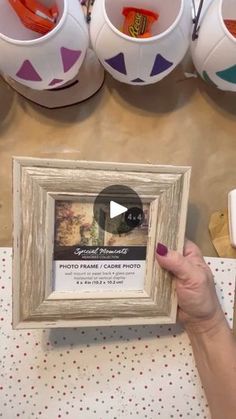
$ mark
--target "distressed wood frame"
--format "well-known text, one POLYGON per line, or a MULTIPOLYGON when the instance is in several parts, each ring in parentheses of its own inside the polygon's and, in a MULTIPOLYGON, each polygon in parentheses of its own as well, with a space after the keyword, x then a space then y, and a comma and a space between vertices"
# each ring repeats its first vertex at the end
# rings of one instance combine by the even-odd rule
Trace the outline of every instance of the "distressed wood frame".
POLYGON ((111 163, 15 157, 13 161, 14 242, 13 263, 13 327, 17 329, 30 328, 44 328, 110 325, 153 324, 172 323, 176 322, 177 301, 174 285, 170 274, 159 267, 155 260, 155 248, 157 242, 162 242, 172 249, 182 252, 184 240, 191 168, 187 167, 151 165, 142 164, 111 163), (96 293, 75 293, 57 292, 53 290, 52 280, 54 230, 54 205, 56 199, 75 199, 80 196, 93 198, 104 188, 113 184, 123 184, 135 190, 143 200, 150 201, 150 215, 147 252, 145 284, 143 291, 125 291, 121 293, 107 291, 96 293))

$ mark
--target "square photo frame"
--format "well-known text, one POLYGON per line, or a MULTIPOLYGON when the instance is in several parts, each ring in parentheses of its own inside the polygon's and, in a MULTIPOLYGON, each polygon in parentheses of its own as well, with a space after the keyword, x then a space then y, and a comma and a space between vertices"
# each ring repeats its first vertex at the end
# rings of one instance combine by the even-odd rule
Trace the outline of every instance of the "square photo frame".
POLYGON ((184 241, 191 169, 190 167, 67 160, 14 157, 13 162, 13 217, 14 221, 13 238, 13 328, 18 329, 33 328, 81 327, 92 326, 176 323, 177 301, 175 289, 171 274, 164 270, 155 261, 155 251, 157 242, 163 243, 170 248, 182 252, 184 241), (101 231, 93 220, 91 208, 98 194, 105 188, 112 185, 124 185, 135 191, 143 202, 147 217, 142 229, 135 229, 135 234, 114 235, 101 231), (139 273, 135 277, 131 262, 127 262, 125 257, 119 256, 116 262, 106 257, 88 260, 88 254, 105 253, 111 252, 122 247, 138 256, 139 273), (110 278, 117 268, 120 275, 116 279, 110 278), (110 262, 112 267, 105 274, 103 269, 110 262))

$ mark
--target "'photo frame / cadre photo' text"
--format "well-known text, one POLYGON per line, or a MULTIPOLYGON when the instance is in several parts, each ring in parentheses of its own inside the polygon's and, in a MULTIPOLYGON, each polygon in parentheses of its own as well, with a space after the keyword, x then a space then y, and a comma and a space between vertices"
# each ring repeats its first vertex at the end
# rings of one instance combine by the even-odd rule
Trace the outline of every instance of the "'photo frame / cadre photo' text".
POLYGON ((184 239, 191 167, 167 166, 140 164, 112 163, 16 157, 13 160, 14 228, 13 286, 13 327, 18 329, 25 328, 77 327, 84 326, 149 324, 174 323, 176 319, 177 303, 174 285, 170 274, 159 267, 155 259, 155 250, 157 242, 162 242, 170 248, 182 251, 184 239), (93 204, 100 191, 112 184, 128 186, 137 193, 143 204, 144 216, 142 224, 131 231, 120 233, 118 224, 115 233, 108 227, 104 232, 97 224, 93 217, 93 204))

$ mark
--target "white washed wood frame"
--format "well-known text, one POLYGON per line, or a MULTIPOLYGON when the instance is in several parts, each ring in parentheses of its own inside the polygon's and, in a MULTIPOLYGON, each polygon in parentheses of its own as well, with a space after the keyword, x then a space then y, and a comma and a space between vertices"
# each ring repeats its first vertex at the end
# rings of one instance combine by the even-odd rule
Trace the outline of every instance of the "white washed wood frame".
POLYGON ((13 256, 13 327, 18 329, 33 328, 78 327, 105 325, 123 325, 172 323, 176 322, 177 302, 174 285, 170 274, 159 267, 155 259, 155 250, 157 242, 163 243, 170 248, 182 252, 184 240, 191 168, 187 167, 139 164, 113 163, 15 157, 13 161, 14 251, 13 256), (127 186, 135 190, 144 202, 150 202, 150 210, 145 281, 144 289, 140 291, 125 291, 121 293, 108 291, 67 293, 53 291, 53 260, 55 199, 72 200, 81 197, 92 199, 103 189, 114 184, 127 186))

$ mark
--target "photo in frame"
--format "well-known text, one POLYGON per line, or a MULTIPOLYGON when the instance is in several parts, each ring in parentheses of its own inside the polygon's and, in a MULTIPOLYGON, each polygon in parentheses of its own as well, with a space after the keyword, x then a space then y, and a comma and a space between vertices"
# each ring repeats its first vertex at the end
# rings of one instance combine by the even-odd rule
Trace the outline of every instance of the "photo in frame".
MULTIPOLYGON (((96 162, 18 157, 13 158, 14 245, 13 260, 13 327, 17 329, 32 328, 81 327, 90 326, 175 323, 176 319, 177 302, 174 284, 169 273, 160 268, 155 259, 156 242, 162 242, 170 248, 182 252, 184 240, 191 167, 186 167, 139 164, 96 162), (113 219, 111 228, 111 219, 103 208, 94 209, 97 196, 112 185, 125 186, 135 191, 142 203, 143 218, 138 227, 125 231, 125 214, 113 219), (98 220, 102 217, 105 228, 101 228, 98 220)), ((122 203, 128 207, 130 198, 127 194, 122 203)))

